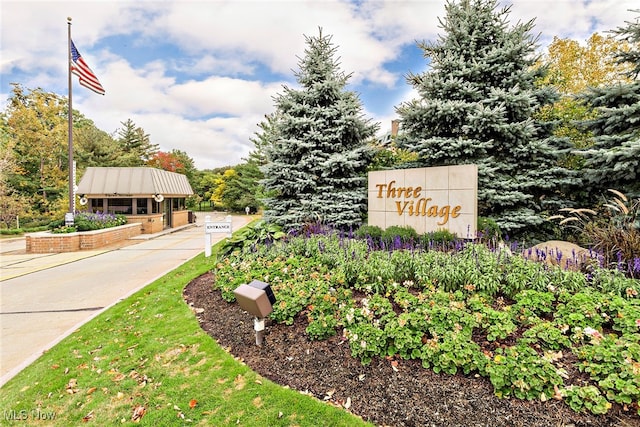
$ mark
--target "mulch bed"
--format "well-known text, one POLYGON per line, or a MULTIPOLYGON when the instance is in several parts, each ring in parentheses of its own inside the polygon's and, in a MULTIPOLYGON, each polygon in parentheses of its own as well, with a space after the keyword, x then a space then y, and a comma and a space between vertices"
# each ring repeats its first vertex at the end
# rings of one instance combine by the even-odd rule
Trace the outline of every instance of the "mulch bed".
POLYGON ((632 411, 625 411, 617 404, 604 416, 573 412, 565 403, 554 400, 544 402, 497 398, 489 381, 485 378, 472 376, 437 374, 423 368, 419 361, 395 360, 376 358, 367 367, 351 356, 349 346, 342 336, 336 336, 324 341, 309 341, 304 333, 308 322, 300 315, 291 326, 267 323, 264 346, 256 346, 253 318, 236 304, 230 304, 221 299, 220 292, 212 290, 213 274, 207 273, 189 283, 184 290, 184 298, 194 311, 203 329, 234 356, 243 360, 252 370, 277 383, 344 407, 353 413, 377 425, 392 426, 511 426, 541 427, 562 426, 567 427, 598 426, 640 427, 640 417, 632 411))

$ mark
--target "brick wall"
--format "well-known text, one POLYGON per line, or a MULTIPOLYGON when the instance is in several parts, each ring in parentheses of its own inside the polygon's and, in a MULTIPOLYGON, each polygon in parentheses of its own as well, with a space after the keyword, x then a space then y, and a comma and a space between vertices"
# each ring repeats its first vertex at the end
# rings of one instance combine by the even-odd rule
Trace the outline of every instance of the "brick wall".
POLYGON ((54 234, 47 232, 30 233, 26 235, 26 253, 49 253, 70 252, 95 249, 125 240, 140 234, 142 232, 140 223, 136 223, 100 230, 62 234, 54 234))
POLYGON ((189 211, 185 210, 181 211, 174 211, 173 214, 173 222, 172 224, 174 228, 188 224, 188 215, 189 211))
POLYGON ((142 228, 141 234, 154 234, 159 232, 163 230, 162 214, 157 214, 141 215, 127 216, 128 224, 140 224, 142 228))

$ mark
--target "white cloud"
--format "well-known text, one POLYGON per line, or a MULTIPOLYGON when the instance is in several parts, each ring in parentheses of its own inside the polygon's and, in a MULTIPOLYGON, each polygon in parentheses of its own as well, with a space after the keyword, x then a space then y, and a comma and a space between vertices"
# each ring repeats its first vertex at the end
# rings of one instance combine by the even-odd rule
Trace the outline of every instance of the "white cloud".
POLYGON ((99 77, 107 92, 104 98, 78 86, 74 87, 74 108, 93 120, 98 127, 110 133, 121 127, 121 123, 130 118, 150 135, 152 143, 160 144, 162 151, 177 149, 184 151, 193 158, 198 168, 208 168, 239 163, 252 148, 249 140, 257 130, 257 125, 273 107, 272 97, 282 88, 281 84, 274 83, 264 84, 260 82, 213 76, 205 80, 176 83, 174 78, 167 76, 163 63, 155 61, 143 69, 135 69, 122 59, 112 58, 99 77), (219 118, 210 118, 216 114, 224 116, 219 118))
MULTIPOLYGON (((434 40, 443 31, 437 21, 445 15, 444 0, 406 0, 348 1, 344 0, 274 1, 189 0, 175 1, 108 1, 2 0, 0 62, 3 93, 10 91, 7 82, 17 78, 26 89, 39 87, 67 96, 67 16, 71 16, 74 42, 105 87, 107 93, 103 98, 79 86, 74 78, 74 107, 96 123, 99 128, 111 133, 129 118, 151 135, 151 140, 164 150, 179 149, 189 154, 201 169, 237 163, 252 149, 250 140, 264 116, 273 111, 273 96, 282 91, 282 84, 294 85, 294 75, 306 46, 304 36, 317 36, 319 27, 333 39, 343 72, 353 74, 349 82, 361 92, 373 88, 394 91, 375 111, 365 105, 366 113, 385 130, 393 117, 393 107, 416 96, 403 77, 409 70, 391 70, 387 65, 398 59, 403 49, 417 41, 434 40), (148 55, 130 57, 115 40, 148 55), (167 42, 175 46, 168 52, 159 51, 167 42)), ((501 0, 501 4, 512 4, 510 18, 512 22, 535 19, 534 34, 542 33, 542 46, 556 36, 585 41, 594 32, 613 30, 635 17, 629 10, 640 8, 635 0, 501 0)))

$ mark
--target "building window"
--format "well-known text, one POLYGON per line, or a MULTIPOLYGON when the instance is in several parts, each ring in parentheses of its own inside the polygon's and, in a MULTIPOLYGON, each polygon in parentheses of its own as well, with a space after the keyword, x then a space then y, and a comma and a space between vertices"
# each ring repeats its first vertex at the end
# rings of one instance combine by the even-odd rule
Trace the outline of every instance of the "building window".
POLYGON ((179 210, 184 210, 185 208, 185 198, 173 198, 173 209, 174 211, 179 210))
POLYGON ((90 211, 94 213, 99 212, 104 212, 103 199, 90 199, 90 211))
POLYGON ((136 214, 141 215, 147 214, 148 213, 147 200, 146 198, 138 198, 136 201, 136 214))
POLYGON ((132 199, 115 198, 113 199, 108 199, 108 213, 117 214, 127 214, 132 215, 132 199))

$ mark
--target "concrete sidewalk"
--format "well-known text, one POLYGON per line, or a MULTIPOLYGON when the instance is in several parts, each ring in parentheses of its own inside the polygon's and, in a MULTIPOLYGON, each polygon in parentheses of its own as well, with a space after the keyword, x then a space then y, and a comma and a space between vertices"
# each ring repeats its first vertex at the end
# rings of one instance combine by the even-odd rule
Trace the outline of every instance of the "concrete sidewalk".
MULTIPOLYGON (((153 235, 144 235, 120 245, 99 250, 54 254, 27 254, 19 241, 0 241, 0 386, 35 360, 44 352, 100 313, 191 259, 204 251, 205 237, 203 224, 206 215, 210 215, 212 221, 223 221, 226 215, 222 213, 198 213, 197 222, 183 228, 153 235)), ((257 217, 244 215, 232 216, 233 232, 242 227, 257 217)), ((212 245, 225 238, 226 234, 212 234, 212 245)))

